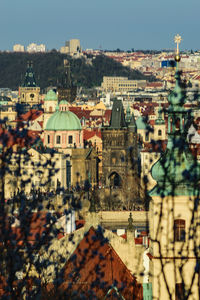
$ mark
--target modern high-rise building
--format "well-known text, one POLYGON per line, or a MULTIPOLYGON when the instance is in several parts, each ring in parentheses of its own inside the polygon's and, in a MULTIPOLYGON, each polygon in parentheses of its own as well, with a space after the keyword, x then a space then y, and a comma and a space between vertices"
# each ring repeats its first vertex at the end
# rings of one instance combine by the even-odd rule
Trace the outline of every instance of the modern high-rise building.
POLYGON ((80 45, 80 40, 78 39, 73 39, 69 41, 69 45, 70 55, 73 55, 77 53, 81 50, 80 45))
POLYGON ((72 39, 70 40, 65 42, 65 46, 64 46, 60 48, 60 52, 63 53, 68 54, 72 56, 80 53, 81 51, 80 40, 78 39, 72 39))

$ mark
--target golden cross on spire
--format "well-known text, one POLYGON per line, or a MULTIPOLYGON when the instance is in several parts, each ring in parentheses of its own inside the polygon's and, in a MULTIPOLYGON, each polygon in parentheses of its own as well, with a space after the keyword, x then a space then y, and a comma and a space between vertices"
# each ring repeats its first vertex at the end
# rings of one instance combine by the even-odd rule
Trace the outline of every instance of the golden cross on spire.
POLYGON ((182 39, 180 35, 178 34, 174 37, 174 41, 177 45, 177 54, 179 54, 179 44, 181 43, 182 39))

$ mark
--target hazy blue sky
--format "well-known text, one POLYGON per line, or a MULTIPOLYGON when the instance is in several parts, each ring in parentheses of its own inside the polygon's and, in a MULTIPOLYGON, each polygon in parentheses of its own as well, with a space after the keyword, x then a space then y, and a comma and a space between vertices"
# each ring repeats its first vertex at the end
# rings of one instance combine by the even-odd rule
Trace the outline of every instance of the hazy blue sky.
POLYGON ((14 43, 20 43, 26 46, 31 42, 42 43, 46 44, 48 49, 56 48, 59 49, 67 39, 80 38, 83 49, 90 48, 114 49, 118 48, 127 50, 132 48, 139 49, 153 49, 174 48, 173 37, 177 32, 184 38, 180 49, 200 49, 200 39, 199 35, 200 21, 199 15, 200 9, 200 0, 142 0, 0 0, 0 50, 12 49, 14 43))

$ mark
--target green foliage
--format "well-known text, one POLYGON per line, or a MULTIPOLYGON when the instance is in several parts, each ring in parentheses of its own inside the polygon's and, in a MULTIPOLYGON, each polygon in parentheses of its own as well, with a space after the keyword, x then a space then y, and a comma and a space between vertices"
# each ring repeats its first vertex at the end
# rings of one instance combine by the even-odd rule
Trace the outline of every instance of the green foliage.
POLYGON ((84 58, 74 59, 64 54, 54 51, 47 53, 38 53, 34 54, 24 53, 14 53, 0 52, 0 87, 7 87, 16 90, 22 84, 28 61, 32 61, 38 85, 43 89, 51 85, 56 86, 64 71, 63 60, 68 59, 71 65, 71 70, 72 80, 75 85, 90 88, 96 86, 100 86, 104 76, 126 76, 130 79, 145 79, 150 80, 153 78, 146 77, 138 71, 132 70, 127 67, 122 66, 121 64, 103 55, 92 58, 91 57, 89 62, 84 58))

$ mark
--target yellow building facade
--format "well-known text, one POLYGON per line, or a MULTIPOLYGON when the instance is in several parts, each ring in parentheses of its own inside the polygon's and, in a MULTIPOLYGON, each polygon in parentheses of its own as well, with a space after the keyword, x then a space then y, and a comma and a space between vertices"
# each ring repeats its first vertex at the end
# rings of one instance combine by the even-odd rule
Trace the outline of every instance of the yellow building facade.
POLYGON ((138 89, 139 88, 144 88, 146 85, 146 80, 130 80, 126 77, 105 76, 104 76, 103 79, 103 81, 101 85, 103 91, 107 92, 111 91, 112 92, 126 92, 138 89))

